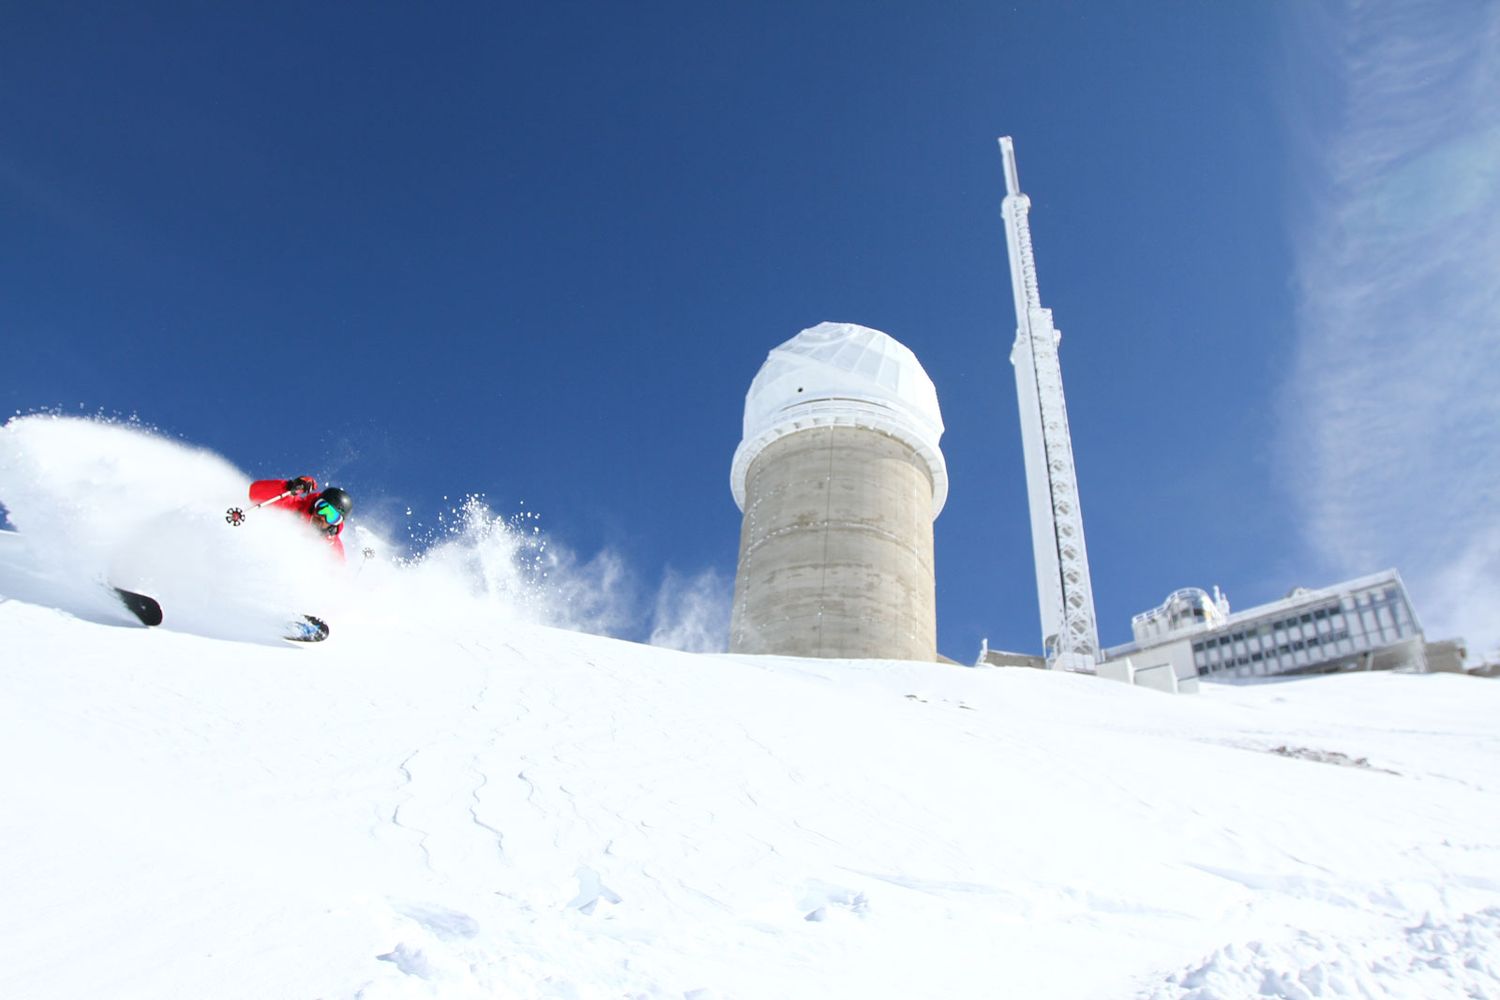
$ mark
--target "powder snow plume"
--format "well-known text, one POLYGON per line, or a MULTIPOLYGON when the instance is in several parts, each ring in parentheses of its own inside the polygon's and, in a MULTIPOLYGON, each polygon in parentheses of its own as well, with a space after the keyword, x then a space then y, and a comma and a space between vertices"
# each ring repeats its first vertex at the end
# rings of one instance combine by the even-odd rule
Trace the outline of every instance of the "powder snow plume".
POLYGON ((0 500, 17 532, 0 552, 10 595, 49 604, 94 621, 119 621, 126 617, 106 584, 152 594, 168 609, 166 627, 213 637, 275 641, 278 624, 305 612, 335 620, 341 627, 401 619, 438 626, 472 617, 586 629, 610 626, 610 573, 595 561, 580 565, 523 519, 501 519, 473 495, 437 519, 439 527, 405 556, 357 516, 343 535, 348 562, 331 559, 324 544, 295 519, 275 510, 248 510, 244 525, 232 528, 223 516, 229 507, 249 508, 245 486, 254 478, 214 454, 132 424, 40 414, 16 417, 0 428, 0 500))

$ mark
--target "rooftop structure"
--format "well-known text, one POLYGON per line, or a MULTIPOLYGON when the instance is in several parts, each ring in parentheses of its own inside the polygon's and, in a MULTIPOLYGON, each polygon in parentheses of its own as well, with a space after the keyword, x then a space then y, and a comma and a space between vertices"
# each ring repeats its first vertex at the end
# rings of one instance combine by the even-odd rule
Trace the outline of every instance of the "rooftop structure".
POLYGON ((939 515, 948 496, 948 472, 938 444, 944 430, 935 386, 912 351, 883 332, 855 324, 825 322, 805 330, 770 351, 746 394, 742 439, 731 464, 731 489, 737 505, 744 510, 746 478, 751 465, 770 443, 786 435, 814 427, 860 427, 884 433, 904 442, 921 456, 932 479, 932 517, 939 515))
POLYGON ((1214 627, 1222 623, 1230 613, 1228 599, 1215 587, 1213 598, 1200 588, 1186 588, 1175 591, 1157 608, 1132 617, 1132 634, 1136 642, 1143 643, 1189 628, 1214 627))

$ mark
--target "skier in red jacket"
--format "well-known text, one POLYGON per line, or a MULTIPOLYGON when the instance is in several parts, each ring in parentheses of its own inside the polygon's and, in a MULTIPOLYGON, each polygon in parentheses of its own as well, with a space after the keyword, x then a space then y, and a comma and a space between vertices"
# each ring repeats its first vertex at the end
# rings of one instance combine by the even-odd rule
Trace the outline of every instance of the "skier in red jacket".
POLYGON ((293 511, 307 519, 309 524, 324 537, 342 561, 346 557, 340 536, 352 507, 352 500, 346 492, 336 487, 330 487, 319 492, 317 483, 313 478, 304 476, 288 480, 271 479, 253 482, 249 488, 249 499, 254 503, 293 511))

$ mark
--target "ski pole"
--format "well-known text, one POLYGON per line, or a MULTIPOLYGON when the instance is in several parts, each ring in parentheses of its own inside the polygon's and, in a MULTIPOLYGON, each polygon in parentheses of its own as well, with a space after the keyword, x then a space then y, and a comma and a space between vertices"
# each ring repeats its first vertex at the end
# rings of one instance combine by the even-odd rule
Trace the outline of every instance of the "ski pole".
MULTIPOLYGON (((237 527, 243 524, 249 511, 236 507, 231 507, 226 510, 225 520, 229 525, 237 527)), ((279 495, 253 505, 248 510, 254 510, 262 506, 274 503, 289 496, 295 495, 295 490, 287 490, 279 495)))

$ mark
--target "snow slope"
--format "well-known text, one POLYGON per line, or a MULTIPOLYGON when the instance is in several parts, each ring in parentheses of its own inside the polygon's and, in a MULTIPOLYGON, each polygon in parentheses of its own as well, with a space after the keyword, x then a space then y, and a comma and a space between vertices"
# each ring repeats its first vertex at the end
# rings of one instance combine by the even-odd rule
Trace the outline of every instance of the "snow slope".
MULTIPOLYGON (((1084 677, 911 663, 822 661, 680 653, 547 627, 525 589, 495 586, 483 539, 434 550, 431 560, 352 567, 337 581, 333 638, 312 648, 260 640, 253 629, 273 612, 274 593, 232 601, 207 570, 253 565, 253 552, 196 552, 183 572, 201 592, 195 616, 148 631, 111 612, 84 568, 110 564, 108 531, 80 532, 65 571, 36 555, 68 547, 48 530, 36 467, 98 470, 91 429, 75 426, 48 447, 16 420, 0 431, 0 494, 22 535, 1 536, 0 749, 0 998, 804 997, 1500 997, 1500 811, 1496 797, 1500 684, 1461 676, 1350 675, 1168 696, 1084 677), (229 621, 205 625, 217 591, 229 621)), ((162 446, 169 463, 211 460, 132 430, 114 446, 162 446)), ((121 534, 169 530, 149 515, 121 534)), ((185 589, 160 566, 156 583, 185 589)))

